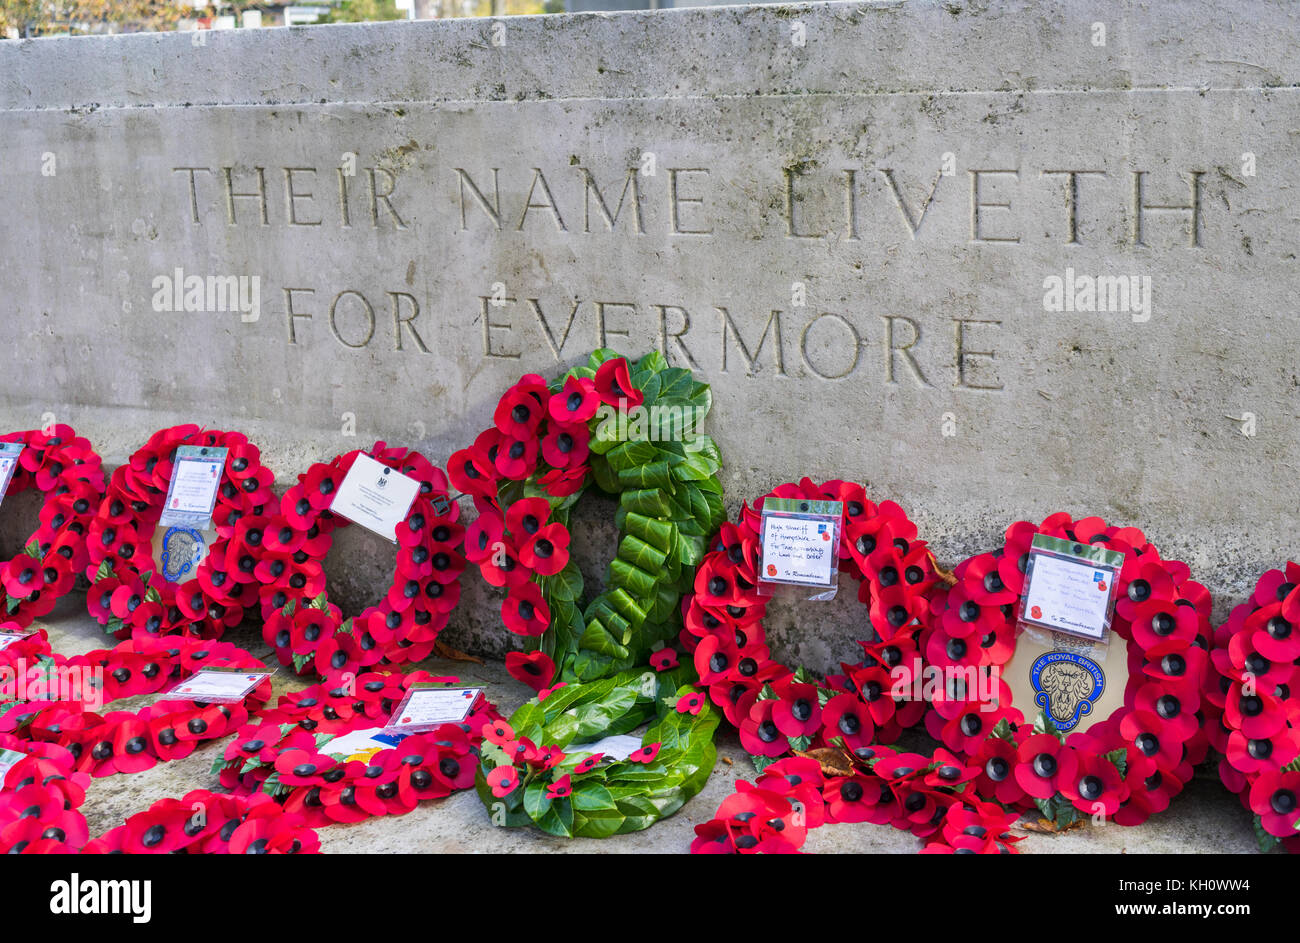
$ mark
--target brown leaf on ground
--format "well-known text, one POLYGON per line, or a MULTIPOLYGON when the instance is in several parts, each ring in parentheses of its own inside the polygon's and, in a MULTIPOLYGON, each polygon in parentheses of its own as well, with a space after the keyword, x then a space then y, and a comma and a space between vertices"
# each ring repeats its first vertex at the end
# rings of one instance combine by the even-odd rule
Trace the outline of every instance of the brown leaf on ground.
POLYGON ((471 662, 479 664, 484 664, 483 659, 468 654, 459 650, 453 648, 440 641, 436 641, 432 653, 436 657, 448 660, 464 662, 471 662))
POLYGON ((1026 819, 1015 823, 1014 828, 1033 833, 1056 834, 1082 828, 1087 823, 1082 819, 1077 819, 1062 829, 1058 829, 1054 821, 1039 817, 1035 819, 1026 819))
POLYGON ((818 762, 824 775, 833 776, 849 776, 855 772, 855 765, 850 754, 840 748, 832 747, 824 747, 808 751, 793 751, 796 756, 813 759, 818 762))
POLYGON ((928 552, 929 559, 936 574, 940 580, 950 587, 956 584, 957 580, 953 572, 942 569, 934 556, 933 552, 928 552))

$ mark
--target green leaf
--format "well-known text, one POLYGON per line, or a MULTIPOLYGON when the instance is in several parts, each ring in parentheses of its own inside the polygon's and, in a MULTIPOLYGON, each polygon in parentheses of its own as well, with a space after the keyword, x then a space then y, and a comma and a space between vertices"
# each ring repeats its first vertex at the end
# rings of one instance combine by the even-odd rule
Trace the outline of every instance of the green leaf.
POLYGON ((1015 736, 1009 721, 1004 717, 998 721, 991 733, 992 736, 1001 739, 1010 743, 1015 744, 1015 736))
POLYGON ((1127 748, 1120 748, 1102 755, 1104 758, 1112 763, 1118 771, 1121 777, 1127 776, 1127 748))
POLYGON ((616 811, 616 804, 608 789, 602 784, 594 780, 581 782, 574 787, 572 793, 572 802, 575 810, 587 813, 604 810, 616 811))
POLYGON ((23 553, 39 561, 42 557, 39 541, 34 538, 28 544, 23 547, 23 553))
POLYGON ((1258 847, 1261 853, 1268 853, 1272 851, 1280 845, 1281 841, 1280 837, 1272 835, 1263 828, 1261 816, 1255 815, 1252 820, 1258 847))
POLYGON ((310 601, 310 606, 322 611, 328 612, 329 608, 327 593, 323 592, 310 601))
POLYGON ((114 575, 114 558, 110 557, 102 561, 96 571, 94 582, 98 582, 102 580, 110 578, 114 575))
POLYGON ((1058 830, 1063 830, 1075 822, 1078 818, 1078 810, 1071 804, 1062 798, 1058 803, 1056 812, 1055 823, 1058 830))
POLYGON ((1065 736, 1057 727, 1055 723, 1045 711, 1039 711, 1038 715, 1035 721, 1033 729, 1035 734, 1042 734, 1046 733, 1054 736, 1063 743, 1065 742, 1065 736))

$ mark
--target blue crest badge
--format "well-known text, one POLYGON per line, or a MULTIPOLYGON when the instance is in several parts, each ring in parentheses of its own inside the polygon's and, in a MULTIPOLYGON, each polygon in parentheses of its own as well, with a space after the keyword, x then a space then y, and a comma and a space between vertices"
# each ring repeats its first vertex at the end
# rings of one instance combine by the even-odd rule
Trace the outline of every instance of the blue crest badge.
POLYGON ((1035 700, 1038 707, 1045 709, 1059 730, 1065 732, 1077 726, 1082 717, 1092 712, 1093 704, 1105 690, 1105 676, 1099 665, 1087 657, 1066 651, 1053 651, 1040 656, 1033 664, 1030 671, 1030 683, 1036 693, 1035 700))
POLYGON ((179 584, 186 575, 195 571, 203 555, 205 542, 202 532, 189 528, 177 526, 168 529, 163 536, 161 560, 163 577, 170 582, 179 584))

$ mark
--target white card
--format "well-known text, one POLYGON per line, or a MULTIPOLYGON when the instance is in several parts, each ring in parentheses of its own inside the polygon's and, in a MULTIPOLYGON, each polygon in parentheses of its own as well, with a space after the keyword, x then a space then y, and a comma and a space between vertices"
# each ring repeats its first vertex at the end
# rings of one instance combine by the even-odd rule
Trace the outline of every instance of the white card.
POLYGON ((607 759, 618 760, 625 760, 634 752, 642 747, 642 738, 625 734, 606 737, 593 743, 567 746, 564 751, 569 756, 576 755, 602 753, 607 759))
POLYGON ((347 475, 335 494, 330 510, 396 543, 396 528, 405 518, 419 491, 419 482, 361 453, 356 458, 347 475))
POLYGON ((768 581, 825 587, 831 585, 836 556, 835 523, 822 520, 776 516, 765 516, 763 520, 761 578, 768 581))
POLYGON ((417 684, 412 687, 392 715, 385 732, 411 733, 433 728, 446 723, 460 723, 468 716, 482 692, 482 688, 449 688, 437 686, 425 686, 417 684))
POLYGON ((380 751, 391 748, 405 739, 406 734, 394 732, 387 732, 382 728, 366 728, 340 735, 325 743, 319 750, 322 754, 333 756, 341 756, 346 760, 368 760, 380 751))
POLYGON ((166 502, 158 524, 163 527, 187 526, 201 530, 211 529, 212 513, 220 486, 227 452, 226 448, 183 446, 178 449, 172 472, 166 502))
POLYGON ((0 651, 2 651, 11 645, 34 634, 34 632, 9 633, 0 633, 0 651))
POLYGON ((7 774, 18 762, 25 758, 28 754, 12 750, 4 749, 0 749, 0 786, 3 786, 4 781, 7 774))
POLYGON ((231 703, 240 701, 266 679, 270 677, 272 672, 245 671, 220 668, 205 668, 158 696, 158 700, 172 700, 179 699, 199 701, 207 703, 231 703))
POLYGON ((0 443, 0 500, 2 502, 16 469, 18 458, 25 447, 20 443, 0 443))
POLYGON ((1029 620, 1058 630, 1099 640, 1103 637, 1108 619, 1108 607, 1112 596, 1111 583, 1116 575, 1113 571, 1099 567, 1085 560, 1071 559, 1035 553, 1023 611, 1029 620))

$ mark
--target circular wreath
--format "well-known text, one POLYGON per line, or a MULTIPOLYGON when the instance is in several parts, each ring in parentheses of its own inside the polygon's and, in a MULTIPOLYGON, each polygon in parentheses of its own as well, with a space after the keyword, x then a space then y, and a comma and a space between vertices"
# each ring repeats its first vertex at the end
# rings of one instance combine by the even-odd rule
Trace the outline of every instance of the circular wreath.
POLYGON ((101 459, 86 439, 79 437, 70 426, 58 424, 48 432, 37 430, 0 435, 0 442, 24 444, 7 492, 10 496, 35 487, 43 496, 39 525, 24 544, 22 552, 0 564, 0 618, 11 620, 23 627, 51 611, 58 599, 74 587, 76 575, 87 565, 86 534, 104 493, 105 485, 101 459))
POLYGON ((918 639, 929 618, 928 593, 938 578, 927 543, 916 539, 917 527, 895 502, 870 502, 862 485, 835 479, 819 485, 806 478, 797 484, 787 482, 742 511, 738 523, 723 524, 714 550, 707 554, 694 577, 694 593, 683 600, 684 628, 680 638, 712 700, 740 732, 741 744, 753 755, 758 768, 792 752, 839 745, 862 756, 871 756, 873 744, 891 741, 924 715, 924 702, 893 697, 892 669, 919 661, 918 639), (839 570, 859 580, 858 599, 868 607, 867 637, 860 641, 864 659, 819 683, 801 668, 794 670, 771 659, 762 628, 768 597, 758 593, 761 514, 766 497, 844 502, 843 534, 839 549, 839 570))
POLYGON ((430 681, 456 684, 457 678, 435 677, 424 671, 409 673, 365 672, 353 679, 338 675, 302 691, 281 696, 278 703, 241 728, 212 769, 221 774, 221 784, 239 795, 265 793, 313 827, 339 822, 356 822, 371 816, 400 815, 412 811, 420 801, 441 798, 473 785, 483 726, 501 718, 494 705, 481 698, 462 724, 444 724, 429 732, 408 736, 363 762, 330 751, 330 740, 346 732, 383 726, 412 684, 430 681))
POLYGON ((457 551, 465 532, 457 523, 460 507, 448 500, 445 474, 418 452, 377 442, 370 451, 356 450, 312 466, 281 498, 277 514, 246 521, 234 540, 235 551, 255 561, 249 576, 260 583, 264 639, 274 648, 281 663, 301 674, 312 668, 320 675, 372 666, 384 659, 396 664, 428 658, 459 599, 464 559, 457 551), (419 481, 418 495, 396 532, 399 548, 391 583, 382 601, 345 621, 339 607, 329 601, 322 562, 330 547, 334 530, 350 522, 328 510, 343 479, 362 453, 419 481))
POLYGON ((476 780, 478 794, 497 826, 514 827, 531 824, 553 836, 603 838, 640 830, 672 814, 702 789, 717 760, 712 737, 720 718, 688 682, 684 669, 659 673, 642 670, 626 671, 602 680, 565 686, 523 705, 506 721, 485 725, 482 761, 476 780), (629 733, 649 721, 641 747, 622 760, 582 747, 610 736, 629 733))
POLYGON ((1165 807, 1192 777, 1193 767, 1204 759, 1209 746, 1200 715, 1210 633, 1211 597, 1183 563, 1164 559, 1139 529, 1109 526, 1098 516, 1075 520, 1064 512, 1048 516, 1039 527, 1023 520, 1008 528, 1002 549, 966 559, 954 571, 956 584, 933 593, 933 615, 921 641, 929 665, 976 674, 978 682, 937 690, 926 718, 927 731, 948 749, 980 770, 976 783, 980 795, 1007 805, 1038 810, 1062 827, 1081 816, 1100 813, 1123 825, 1138 824, 1165 807), (1126 644, 1129 675, 1121 708, 1084 731, 1060 732, 1045 711, 1013 702, 1010 688, 1000 678, 1001 668, 1011 660, 1017 645, 1017 619, 1031 543, 1036 533, 1123 552, 1111 644, 1126 644))
POLYGON ((1255 816, 1255 830, 1262 851, 1281 844, 1292 853, 1300 849, 1300 799, 1300 707, 1291 695, 1300 683, 1300 565, 1289 561, 1283 570, 1269 570, 1260 577, 1249 599, 1235 607, 1226 622, 1215 630, 1210 660, 1214 670, 1208 673, 1205 692, 1206 728, 1212 746, 1222 755, 1218 770, 1222 781, 1255 816))
POLYGON ((697 432, 712 403, 708 385, 696 382, 689 370, 669 367, 661 354, 652 351, 633 366, 611 350, 592 352, 587 366, 574 368, 550 386, 539 375, 526 375, 501 398, 494 412, 495 425, 449 459, 448 473, 454 487, 473 496, 479 517, 468 527, 464 551, 490 584, 508 589, 501 616, 511 632, 540 640, 533 653, 507 662, 515 676, 541 690, 552 679, 590 681, 644 663, 653 646, 676 635, 680 627, 679 598, 691 586, 693 570, 705 554, 712 533, 724 517, 718 448, 710 438, 697 432), (608 569, 605 590, 583 607, 581 573, 569 554, 569 512, 592 481, 604 492, 618 495, 619 548, 608 569))
POLYGON ((86 702, 108 704, 119 699, 157 693, 205 667, 228 667, 243 670, 263 670, 262 662, 230 643, 197 640, 185 637, 128 639, 114 648, 68 658, 52 654, 43 634, 30 637, 5 651, 23 646, 23 651, 10 663, 13 688, 0 704, 0 734, 12 734, 31 742, 53 744, 68 749, 75 760, 75 769, 95 777, 144 771, 160 762, 190 756, 201 742, 221 738, 241 726, 271 695, 269 677, 237 703, 216 704, 180 699, 159 700, 135 711, 116 711, 101 715, 86 702), (21 688, 27 700, 15 699, 21 688))
MULTIPOLYGON (((273 473, 260 463, 260 452, 242 433, 206 430, 192 424, 160 430, 124 464, 113 472, 107 492, 91 523, 87 537, 89 561, 85 571, 92 584, 87 596, 88 611, 115 637, 156 636, 179 633, 201 638, 217 638, 242 620, 246 608, 256 603, 257 589, 250 561, 236 551, 251 519, 255 519, 272 500, 273 473), (225 447, 228 451, 213 515, 216 537, 197 570, 176 573, 186 581, 177 584, 154 567, 152 541, 166 498, 177 449, 182 446, 225 447)), ((198 532, 190 532, 192 540, 202 540, 198 532)))

